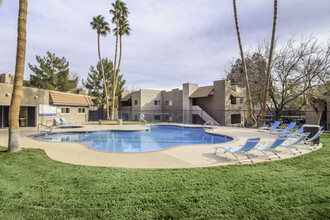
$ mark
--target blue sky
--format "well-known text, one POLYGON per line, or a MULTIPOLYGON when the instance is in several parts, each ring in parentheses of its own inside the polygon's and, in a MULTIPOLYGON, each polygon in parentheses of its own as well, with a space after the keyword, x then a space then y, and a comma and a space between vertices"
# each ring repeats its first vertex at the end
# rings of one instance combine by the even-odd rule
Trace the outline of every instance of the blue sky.
MULTIPOLYGON (((191 82, 201 85, 210 85, 213 81, 224 78, 224 70, 228 62, 239 56, 239 52, 233 17, 232 0, 126 0, 130 13, 129 20, 132 31, 131 36, 123 38, 123 55, 121 72, 126 80, 126 88, 131 89, 145 88, 154 89, 168 89, 181 87, 182 83, 191 82)), ((29 79, 31 72, 26 63, 36 64, 35 55, 45 56, 47 50, 61 57, 65 56, 70 63, 70 70, 78 73, 81 79, 86 79, 90 65, 94 65, 98 62, 97 51, 97 33, 89 28, 92 17, 101 14, 110 22, 111 17, 109 13, 113 0, 96 0, 92 1, 82 0, 32 0, 28 4, 27 45, 25 79, 29 79)), ((279 37, 279 45, 294 35, 298 38, 302 35, 308 36, 313 35, 323 42, 330 37, 330 0, 278 0, 278 20, 276 37, 279 37)), ((238 0, 237 5, 243 46, 246 50, 254 46, 261 41, 270 39, 273 15, 273 0, 238 0)), ((17 29, 18 0, 4 0, 0 10, 0 73, 5 72, 14 73, 15 65, 17 29)), ((101 40, 102 57, 107 57, 114 61, 115 38, 112 33, 101 40)), ((112 23, 110 29, 115 27, 112 23)))

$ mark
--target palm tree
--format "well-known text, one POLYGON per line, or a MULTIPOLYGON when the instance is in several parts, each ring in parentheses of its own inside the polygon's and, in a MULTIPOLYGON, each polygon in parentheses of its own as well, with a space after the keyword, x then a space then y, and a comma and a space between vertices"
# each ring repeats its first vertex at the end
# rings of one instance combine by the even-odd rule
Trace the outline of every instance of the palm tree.
MULTIPOLYGON (((127 18, 127 17, 129 13, 125 3, 120 0, 116 0, 116 2, 112 4, 113 10, 112 8, 109 12, 113 15, 112 22, 116 24, 116 28, 119 29, 119 22, 121 19, 122 18, 127 18)), ((117 76, 118 72, 116 70, 117 58, 118 40, 119 36, 119 32, 117 30, 116 39, 115 55, 114 68, 114 72, 115 76, 114 78, 112 95, 111 112, 111 120, 114 120, 114 111, 115 105, 116 87, 117 83, 116 81, 118 77, 117 76)))
POLYGON ((233 0, 234 16, 237 34, 239 47, 240 51, 243 69, 244 76, 245 80, 246 88, 246 96, 247 114, 247 125, 252 126, 254 123, 252 111, 252 103, 249 84, 248 75, 246 67, 246 62, 245 62, 243 50, 241 41, 239 28, 237 14, 236 4, 236 0, 233 0))
MULTIPOLYGON (((118 32, 119 37, 120 47, 119 58, 116 77, 116 82, 115 87, 117 87, 119 74, 120 70, 120 67, 122 55, 122 36, 125 35, 129 36, 130 34, 131 28, 130 30, 129 24, 126 18, 124 17, 122 17, 119 22, 119 34, 118 32)), ((114 30, 116 37, 117 35, 117 28, 115 28, 114 30)))
POLYGON ((103 84, 106 102, 106 117, 108 120, 110 116, 109 111, 109 104, 108 99, 109 101, 107 90, 106 80, 104 72, 104 69, 100 52, 100 35, 104 36, 104 37, 108 34, 106 33, 110 33, 110 30, 108 22, 104 21, 104 17, 101 15, 96 16, 98 17, 93 17, 93 20, 90 24, 93 30, 97 30, 98 40, 98 54, 101 67, 102 74, 103 80, 103 84))
POLYGON ((0 0, 0 7, 2 4, 3 0, 0 0))
POLYGON ((267 99, 269 87, 270 80, 271 70, 272 59, 275 41, 276 24, 277 18, 277 0, 274 0, 274 8, 273 27, 272 31, 271 44, 269 54, 268 64, 267 71, 266 80, 263 97, 261 109, 261 116, 260 123, 263 124, 265 123, 266 117, 266 109, 267 99))
POLYGON ((28 0, 19 0, 19 7, 18 26, 17 49, 16 57, 15 76, 13 89, 10 107, 9 114, 9 135, 8 148, 8 152, 16 152, 21 150, 20 142, 19 129, 19 119, 20 107, 22 92, 24 72, 25 59, 26 49, 26 30, 27 12, 28 0))

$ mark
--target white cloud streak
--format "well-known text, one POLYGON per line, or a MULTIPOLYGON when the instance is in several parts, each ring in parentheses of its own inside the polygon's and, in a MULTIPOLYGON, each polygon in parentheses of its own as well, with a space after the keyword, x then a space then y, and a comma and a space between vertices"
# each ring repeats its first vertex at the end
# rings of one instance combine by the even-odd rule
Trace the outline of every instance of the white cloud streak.
MULTIPOLYGON (((123 38, 123 57, 121 71, 127 82, 127 87, 158 89, 167 89, 181 87, 182 83, 191 82, 207 85, 220 78, 226 63, 234 57, 238 57, 238 49, 233 17, 232 1, 206 0, 168 0, 164 1, 156 0, 126 0, 130 12, 129 19, 132 31, 131 36, 123 38)), ((35 0, 29 2, 27 33, 28 33, 26 63, 36 64, 35 55, 45 56, 46 51, 50 51, 61 57, 65 56, 70 63, 70 69, 79 73, 81 78, 85 79, 89 70, 89 66, 97 63, 97 37, 95 31, 91 30, 89 23, 94 15, 104 15, 109 22, 111 17, 108 11, 111 6, 111 1, 101 0, 90 1, 84 0, 73 0, 69 1, 61 0, 35 0)), ((313 35, 323 41, 330 36, 329 16, 330 6, 328 0, 315 1, 311 0, 291 0, 289 1, 279 1, 277 33, 282 43, 293 35, 313 35)), ((270 39, 273 14, 273 1, 253 0, 251 1, 237 1, 242 40, 245 50, 254 45, 259 41, 270 39)), ((7 72, 14 73, 16 49, 16 36, 18 5, 18 1, 4 1, 0 9, 0 72, 7 72)), ((114 59, 115 38, 112 33, 101 41, 102 56, 114 59)), ((25 77, 27 80, 31 71, 26 64, 25 77)), ((111 23, 111 30, 115 27, 111 23)))

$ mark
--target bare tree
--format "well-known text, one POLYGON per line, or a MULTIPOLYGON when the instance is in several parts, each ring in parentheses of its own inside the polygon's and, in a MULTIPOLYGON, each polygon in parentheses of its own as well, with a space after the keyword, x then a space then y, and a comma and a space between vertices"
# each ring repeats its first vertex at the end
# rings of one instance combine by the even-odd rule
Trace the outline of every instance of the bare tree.
MULTIPOLYGON (((298 111, 305 109, 307 104, 310 104, 310 97, 314 97, 318 92, 319 88, 329 83, 330 77, 330 42, 328 41, 326 45, 318 43, 315 37, 306 38, 302 37, 300 41, 296 41, 292 39, 288 40, 284 45, 278 45, 276 50, 273 55, 273 60, 271 65, 272 75, 271 73, 269 93, 270 98, 267 102, 267 110, 279 120, 283 111, 290 110, 298 111)), ((257 48, 247 53, 246 60, 246 65, 251 87, 253 102, 255 107, 261 106, 262 96, 264 91, 262 89, 265 83, 265 68, 268 64, 266 58, 269 53, 270 47, 269 43, 264 42, 259 44, 257 48)), ((244 85, 245 81, 243 77, 243 68, 240 59, 234 63, 230 63, 230 67, 227 73, 227 78, 239 85, 244 85)))

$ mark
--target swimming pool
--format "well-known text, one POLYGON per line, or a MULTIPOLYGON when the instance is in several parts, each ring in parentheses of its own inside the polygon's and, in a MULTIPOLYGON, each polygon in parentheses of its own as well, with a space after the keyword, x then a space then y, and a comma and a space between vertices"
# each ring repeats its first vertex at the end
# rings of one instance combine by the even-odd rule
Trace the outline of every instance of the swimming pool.
POLYGON ((34 136, 44 141, 57 142, 77 142, 87 144, 92 147, 99 150, 115 152, 146 152, 159 150, 173 146, 186 145, 212 144, 228 142, 232 140, 231 138, 217 135, 212 135, 204 132, 203 128, 197 128, 173 126, 162 125, 160 126, 150 126, 150 130, 146 131, 108 131, 86 132, 77 132, 55 133, 44 135, 34 136))

